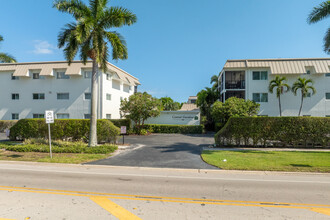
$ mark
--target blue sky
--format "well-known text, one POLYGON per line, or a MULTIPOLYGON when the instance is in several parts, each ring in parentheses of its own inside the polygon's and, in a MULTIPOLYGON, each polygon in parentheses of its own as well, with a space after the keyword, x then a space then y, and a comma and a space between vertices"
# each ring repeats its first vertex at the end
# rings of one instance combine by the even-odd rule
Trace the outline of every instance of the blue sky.
MULTIPOLYGON (((308 25, 306 19, 313 7, 318 5, 323 1, 296 0, 178 0, 112 0, 109 5, 126 7, 137 15, 138 21, 135 25, 117 30, 126 38, 129 55, 128 60, 120 61, 109 61, 140 79, 142 85, 139 91, 146 91, 157 97, 168 96, 179 102, 187 101, 189 95, 195 95, 206 86, 210 86, 209 82, 211 76, 220 72, 227 59, 279 58, 328 57, 322 50, 323 37, 328 27, 329 18, 316 24, 308 25)), ((14 55, 19 62, 46 61, 53 61, 64 60, 63 52, 56 47, 58 31, 67 23, 74 20, 71 16, 61 13, 52 8, 52 0, 13 0, 2 2, 0 9, 0 33, 5 39, 0 46, 0 50, 14 55)))

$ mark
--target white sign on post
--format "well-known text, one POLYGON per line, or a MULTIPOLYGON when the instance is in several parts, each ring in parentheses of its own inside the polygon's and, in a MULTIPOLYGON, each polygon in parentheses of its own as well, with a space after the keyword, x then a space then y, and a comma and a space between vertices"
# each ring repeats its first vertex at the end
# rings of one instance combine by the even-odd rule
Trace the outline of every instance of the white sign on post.
POLYGON ((48 125, 49 139, 50 155, 51 159, 52 157, 52 152, 51 143, 51 139, 50 124, 53 123, 54 123, 54 112, 50 110, 46 110, 45 113, 46 122, 48 125))
POLYGON ((47 124, 54 123, 54 112, 50 110, 46 110, 45 113, 46 118, 46 122, 47 124))
POLYGON ((121 134, 126 134, 126 126, 121 126, 121 134))

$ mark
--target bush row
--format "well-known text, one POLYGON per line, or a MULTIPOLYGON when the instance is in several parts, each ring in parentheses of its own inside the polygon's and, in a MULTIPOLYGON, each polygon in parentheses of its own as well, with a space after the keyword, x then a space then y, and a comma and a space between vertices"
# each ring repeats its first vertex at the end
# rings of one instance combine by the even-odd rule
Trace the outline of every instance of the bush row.
POLYGON ((191 134, 199 134, 203 133, 203 126, 201 125, 168 125, 150 124, 145 124, 143 128, 147 130, 152 133, 172 133, 191 134))
POLYGON ((236 117, 232 117, 220 131, 215 136, 216 144, 221 146, 225 145, 246 146, 261 146, 265 147, 269 146, 280 147, 285 147, 289 146, 296 147, 304 146, 302 147, 315 146, 330 147, 330 118, 320 117, 236 117))
POLYGON ((10 129, 11 127, 17 123, 17 120, 0 120, 0 132, 5 132, 6 129, 10 129))
POLYGON ((131 120, 129 119, 109 119, 114 125, 120 128, 122 126, 126 126, 126 127, 128 131, 131 127, 131 120))
MULTIPOLYGON (((67 140, 71 140, 75 141, 80 140, 87 142, 89 137, 89 130, 90 120, 84 119, 57 119, 54 124, 51 124, 51 131, 52 139, 67 140)), ((30 138, 48 138, 48 127, 44 119, 22 119, 17 122, 10 130, 10 140, 22 140, 30 138)), ((97 122, 97 134, 99 142, 115 143, 117 137, 120 133, 120 129, 114 125, 109 120, 105 119, 99 119, 97 122)))
MULTIPOLYGON (((58 146, 54 145, 56 146, 52 146, 52 152, 55 153, 76 153, 97 154, 106 154, 114 152, 117 148, 117 146, 113 145, 102 145, 94 147, 88 147, 87 145, 83 145, 63 146, 58 146)), ((39 145, 31 144, 25 144, 23 145, 1 145, 0 147, 5 149, 9 151, 20 152, 36 152, 49 153, 49 145, 45 145, 43 144, 39 145)))

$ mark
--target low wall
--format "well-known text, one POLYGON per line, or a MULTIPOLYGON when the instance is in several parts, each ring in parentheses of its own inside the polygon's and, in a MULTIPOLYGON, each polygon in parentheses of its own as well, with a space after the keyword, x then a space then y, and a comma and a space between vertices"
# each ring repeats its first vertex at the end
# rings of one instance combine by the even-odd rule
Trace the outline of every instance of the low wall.
POLYGON ((158 124, 177 125, 200 125, 200 112, 198 111, 162 111, 160 115, 157 117, 153 118, 149 118, 145 123, 146 124, 158 124))

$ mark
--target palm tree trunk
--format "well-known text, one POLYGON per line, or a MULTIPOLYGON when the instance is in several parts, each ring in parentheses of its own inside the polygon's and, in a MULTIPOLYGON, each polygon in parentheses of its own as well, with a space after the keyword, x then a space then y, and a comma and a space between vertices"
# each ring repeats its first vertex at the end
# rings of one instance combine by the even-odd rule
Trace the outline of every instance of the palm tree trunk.
POLYGON ((301 99, 301 103, 298 116, 300 116, 303 104, 303 97, 304 99, 303 95, 303 91, 302 94, 300 95, 302 95, 301 99))
POLYGON ((97 144, 97 114, 96 116, 97 110, 97 88, 98 68, 98 64, 94 58, 93 60, 92 74, 91 81, 91 105, 90 124, 89 144, 89 147, 96 146, 97 144))
POLYGON ((279 98, 279 106, 280 116, 282 116, 281 108, 281 104, 280 95, 279 98))

